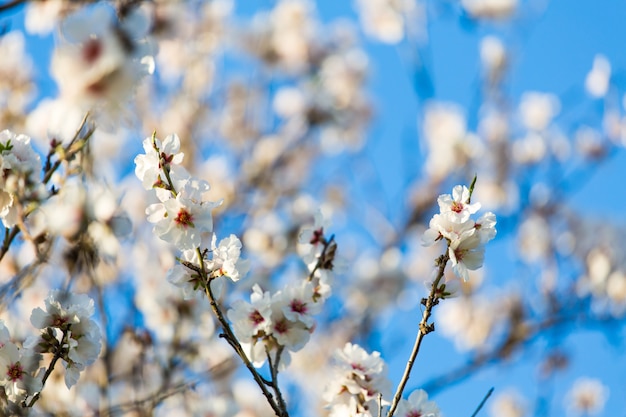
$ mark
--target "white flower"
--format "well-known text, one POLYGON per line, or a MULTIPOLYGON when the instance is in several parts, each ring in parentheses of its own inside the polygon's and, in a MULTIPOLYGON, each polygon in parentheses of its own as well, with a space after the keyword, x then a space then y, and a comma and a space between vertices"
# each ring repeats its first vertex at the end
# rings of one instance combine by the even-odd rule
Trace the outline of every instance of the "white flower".
POLYGON ((482 245, 479 235, 475 233, 465 238, 455 240, 450 243, 448 253, 454 272, 466 282, 469 278, 468 270, 477 270, 482 266, 484 259, 485 252, 484 245, 482 245))
POLYGON ((9 228, 14 226, 18 220, 18 211, 15 204, 17 200, 38 200, 44 196, 45 188, 38 179, 42 168, 40 158, 31 145, 31 138, 22 134, 16 134, 8 130, 2 130, 0 134, 0 218, 5 227, 9 228))
POLYGON ((123 108, 123 104, 143 76, 152 70, 149 64, 152 54, 151 47, 145 40, 149 26, 148 20, 139 9, 135 9, 121 21, 117 20, 114 9, 106 5, 98 4, 91 7, 85 7, 65 19, 61 26, 61 32, 64 36, 63 41, 52 55, 51 72, 58 84, 61 96, 79 106, 102 109, 109 113, 119 114, 123 108))
POLYGON ((321 311, 322 303, 314 301, 314 290, 313 285, 309 282, 305 282, 299 285, 290 285, 280 294, 283 301, 282 312, 288 320, 295 322, 300 321, 308 328, 312 328, 315 322, 313 316, 321 311))
POLYGON ((188 180, 176 196, 161 203, 154 204, 147 207, 146 212, 148 216, 148 221, 155 224, 153 231, 160 238, 175 245, 180 250, 196 249, 201 243, 201 234, 205 232, 212 232, 212 218, 211 209, 220 204, 202 200, 202 194, 210 188, 207 182, 188 180))
POLYGON ((575 415, 598 415, 603 409, 608 397, 609 390, 600 380, 593 378, 580 378, 575 381, 566 398, 566 404, 569 411, 575 415))
POLYGON ((422 238, 422 244, 425 246, 431 246, 437 241, 443 238, 450 240, 448 241, 461 240, 466 237, 473 235, 475 231, 474 223, 468 221, 461 223, 455 221, 448 211, 447 215, 441 214, 435 214, 429 224, 429 228, 424 234, 422 238))
POLYGON ((367 404, 376 399, 378 394, 387 395, 390 388, 390 384, 386 377, 386 365, 380 357, 380 352, 369 354, 362 348, 355 344, 347 343, 342 350, 337 350, 333 355, 335 371, 325 392, 324 399, 332 406, 339 404, 348 405, 350 410, 355 413, 360 412, 365 412, 368 408, 367 404))
POLYGON ((231 309, 228 310, 227 315, 233 326, 233 330, 237 338, 243 342, 250 343, 254 338, 262 336, 270 331, 272 309, 271 308, 271 298, 269 292, 263 292, 259 286, 255 283, 251 297, 251 304, 239 299, 233 303, 231 309))
POLYGON ((487 212, 482 215, 476 222, 474 227, 477 231, 477 233, 482 244, 484 244, 491 240, 495 237, 497 232, 495 227, 496 223, 496 219, 495 214, 491 212, 487 212))
MULTIPOLYGON (((166 279, 172 284, 182 289, 184 299, 188 300, 193 298, 198 288, 198 281, 200 278, 196 273, 185 266, 178 263, 167 272, 166 279)), ((182 251, 182 260, 199 266, 197 251, 194 249, 190 249, 182 251)))
POLYGON ((437 404, 433 401, 428 401, 428 394, 423 390, 419 389, 412 392, 408 399, 404 399, 399 402, 396 413, 397 417, 413 417, 417 416, 424 417, 439 417, 441 414, 437 404))
MULTIPOLYGON (((45 301, 46 311, 39 308, 34 309, 31 315, 31 323, 37 328, 44 330, 45 335, 47 327, 59 329, 66 335, 63 340, 65 352, 62 358, 66 364, 66 370, 65 381, 68 388, 75 384, 78 379, 78 373, 97 359, 101 349, 101 336, 99 326, 90 318, 94 312, 94 301, 84 294, 74 294, 56 290, 51 292, 45 301)), ((35 339, 30 344, 34 346, 39 344, 41 349, 47 352, 46 339, 42 337, 39 342, 35 339)))
POLYGON ((167 136, 163 142, 155 137, 153 142, 153 137, 147 137, 143 142, 144 154, 136 156, 134 160, 135 166, 135 174, 142 182, 143 187, 147 190, 151 189, 156 185, 162 183, 164 179, 161 175, 164 169, 177 169, 173 167, 178 165, 182 162, 184 155, 180 150, 180 140, 177 135, 172 134, 167 136), (166 163, 166 167, 161 166, 162 161, 166 163))
POLYGON ((242 244, 238 237, 232 234, 228 237, 221 240, 218 246, 215 245, 216 237, 214 233, 212 243, 212 252, 213 258, 209 265, 212 270, 219 275, 223 275, 227 276, 234 282, 238 281, 242 275, 246 274, 249 268, 249 261, 240 258, 242 244))
POLYGON ((557 96, 552 94, 536 92, 525 92, 522 97, 519 106, 519 111, 522 123, 527 129, 537 131, 542 131, 550 124, 552 120, 560 111, 560 102, 557 96))
POLYGON ((38 368, 41 356, 28 349, 20 349, 11 342, 7 342, 0 349, 0 386, 2 386, 9 400, 16 402, 20 401, 42 389, 42 383, 40 379, 33 376, 38 368))
POLYGON ((453 188, 453 195, 445 194, 438 196, 438 202, 441 214, 445 214, 449 213, 451 220, 457 223, 463 223, 467 221, 471 215, 477 212, 481 207, 480 203, 469 203, 470 195, 469 189, 464 186, 458 185, 453 188))
POLYGON ((469 203, 470 197, 470 191, 466 186, 454 186, 452 195, 440 195, 438 199, 440 213, 434 215, 429 224, 429 228, 422 237, 422 245, 429 246, 444 238, 448 245, 448 256, 454 271, 457 275, 467 281, 469 277, 468 270, 476 270, 482 266, 484 258, 484 245, 496 236, 496 221, 495 215, 490 212, 485 213, 475 222, 471 217, 480 207, 480 203, 469 203))
POLYGON ((90 317, 94 312, 94 301, 84 294, 74 294, 65 292, 58 290, 53 290, 45 300, 46 312, 39 307, 34 309, 31 316, 31 322, 37 329, 44 329, 48 327, 59 328, 65 328, 69 325, 77 324, 83 319, 90 317))
POLYGON ((278 344, 292 351, 299 351, 308 341, 312 330, 304 323, 300 321, 293 321, 288 318, 283 310, 289 310, 290 299, 286 297, 284 293, 278 292, 272 296, 271 305, 272 312, 271 319, 272 324, 270 330, 271 334, 278 344))

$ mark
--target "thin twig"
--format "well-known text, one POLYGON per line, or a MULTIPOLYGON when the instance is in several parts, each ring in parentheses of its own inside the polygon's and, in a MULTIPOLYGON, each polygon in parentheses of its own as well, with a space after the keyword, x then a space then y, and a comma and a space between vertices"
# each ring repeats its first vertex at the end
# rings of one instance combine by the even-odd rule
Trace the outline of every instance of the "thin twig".
POLYGON ((64 347, 63 347, 66 343, 66 338, 68 334, 69 329, 65 329, 67 330, 63 330, 61 341, 56 347, 56 351, 52 360, 42 379, 42 387, 40 391, 34 396, 30 402, 26 407, 31 408, 38 401, 40 397, 44 387, 47 380, 51 374, 58 360, 62 358, 64 351, 64 347))
POLYGON ((0 12, 4 12, 16 7, 23 3, 26 3, 26 0, 12 0, 0 5, 0 12))
MULTIPOLYGON (((59 159, 45 171, 42 181, 43 184, 47 184, 50 180, 63 161, 68 160, 80 151, 84 145, 94 132, 93 128, 89 129, 85 134, 83 138, 83 145, 71 150, 72 145, 81 137, 80 133, 86 125, 90 113, 86 113, 69 144, 65 148, 64 157, 59 159)), ((17 225, 10 229, 5 229, 5 235, 2 246, 0 249, 0 262, 8 251, 13 241, 19 233, 21 228, 17 225)), ((25 212, 23 217, 26 218, 32 211, 32 209, 25 212)), ((6 5, 5 4, 0 7, 0 13, 3 9, 6 5)))
POLYGON ((203 279, 206 279, 205 292, 215 315, 220 323, 224 332, 223 336, 241 359, 246 367, 252 375, 254 380, 261 389, 268 402, 278 417, 288 417, 287 411, 280 408, 274 399, 272 394, 268 389, 263 379, 256 370, 234 334, 229 324, 218 305, 210 286, 210 280, 207 279, 208 275, 205 269, 202 254, 199 248, 196 250, 202 270, 203 279))
POLYGON ((482 408, 486 402, 493 392, 494 390, 493 386, 492 388, 489 389, 489 390, 478 406, 474 412, 471 416, 472 417, 476 417, 478 413, 482 408))
POLYGON ((395 394, 390 408, 387 417, 392 417, 401 399, 405 387, 408 380, 416 357, 418 353, 424 336, 434 330, 433 325, 429 324, 428 321, 432 313, 432 309, 438 302, 439 297, 438 293, 439 283, 443 277, 446 265, 449 259, 448 250, 447 252, 438 259, 438 274, 432 284, 429 296, 424 303, 425 307, 419 327, 411 354, 407 362, 404 373, 399 384, 395 394))

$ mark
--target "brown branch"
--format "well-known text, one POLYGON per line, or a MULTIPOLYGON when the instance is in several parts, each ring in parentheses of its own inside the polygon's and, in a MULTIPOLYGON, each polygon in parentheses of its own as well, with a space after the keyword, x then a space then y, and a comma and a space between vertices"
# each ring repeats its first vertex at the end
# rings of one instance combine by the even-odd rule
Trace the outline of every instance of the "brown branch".
POLYGON ((24 3, 26 3, 26 0, 12 0, 0 5, 0 13, 3 12, 8 11, 24 3))
POLYGON ((433 282, 431 288, 428 298, 421 301, 425 307, 416 337, 412 352, 407 362, 404 373, 401 379, 388 412, 387 417, 392 417, 401 399, 404 389, 409 378, 415 360, 420 348, 423 339, 426 335, 434 330, 434 325, 428 323, 434 306, 438 303, 439 297, 439 284, 444 275, 445 268, 449 259, 448 251, 446 247, 446 253, 437 259, 438 271, 437 276, 433 282))

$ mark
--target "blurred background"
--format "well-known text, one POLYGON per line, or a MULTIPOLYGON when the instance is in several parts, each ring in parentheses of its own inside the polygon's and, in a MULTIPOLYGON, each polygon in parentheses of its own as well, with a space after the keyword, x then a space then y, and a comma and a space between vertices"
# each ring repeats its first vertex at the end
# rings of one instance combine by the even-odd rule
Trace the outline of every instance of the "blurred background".
POLYGON ((237 234, 252 265, 246 278, 227 286, 222 301, 248 300, 253 283, 273 292, 308 273, 299 256, 298 233, 321 209, 339 246, 332 291, 307 347, 292 355, 292 365, 282 379, 293 416, 325 415, 323 396, 331 353, 349 341, 382 353, 395 388, 410 352, 437 258, 445 246, 423 247, 420 239, 437 207, 437 197, 478 176, 473 200, 497 215, 498 237, 487 246, 484 266, 463 283, 448 270, 445 277, 456 294, 434 308, 435 331, 426 337, 404 395, 423 387, 447 416, 470 416, 491 387, 494 391, 479 415, 499 417, 583 415, 620 416, 625 410, 624 316, 626 312, 625 198, 625 77, 626 3, 616 0, 357 0, 350 2, 289 0, 273 1, 126 1, 101 4, 48 0, 6 3, 1 12, 0 128, 27 133, 45 157, 52 137, 63 142, 75 131, 87 109, 96 128, 76 179, 70 163, 54 182, 59 189, 56 215, 74 220, 55 228, 45 262, 39 262, 28 239, 16 241, 0 264, 3 318, 16 338, 26 337, 30 310, 42 303, 49 288, 68 287, 94 296, 102 329, 106 329, 106 347, 99 361, 69 393, 60 378, 46 386, 39 411, 55 415, 196 415, 269 415, 258 390, 220 338, 206 300, 183 301, 180 290, 164 280, 178 253, 153 235, 144 210, 153 199, 134 175, 134 156, 143 152, 141 142, 155 130, 161 139, 173 132, 180 136, 187 170, 210 183, 212 200, 224 202, 213 214, 217 237, 237 234), (62 49, 83 33, 105 37, 107 28, 93 10, 108 6, 115 31, 122 31, 129 47, 96 63, 106 76, 74 63, 79 59, 62 49), (105 196, 118 207, 104 216, 97 208, 105 196), (114 231, 119 216, 131 220, 132 230, 114 231), (89 231, 91 224, 105 225, 107 239, 89 231), (79 188, 80 198, 64 197, 64 189, 79 188))

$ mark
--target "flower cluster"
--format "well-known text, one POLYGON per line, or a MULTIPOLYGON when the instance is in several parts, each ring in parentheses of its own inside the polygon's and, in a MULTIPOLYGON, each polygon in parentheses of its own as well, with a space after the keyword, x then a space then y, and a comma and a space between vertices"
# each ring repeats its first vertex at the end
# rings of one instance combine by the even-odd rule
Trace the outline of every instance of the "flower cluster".
POLYGON ((210 188, 209 184, 205 181, 194 178, 181 165, 184 155, 180 150, 180 138, 174 134, 168 136, 162 142, 154 135, 143 140, 145 154, 135 157, 135 174, 142 182, 144 189, 154 189, 159 202, 147 207, 146 212, 149 222, 154 223, 153 232, 161 239, 172 244, 182 252, 181 263, 168 271, 167 280, 181 288, 185 299, 192 298, 196 290, 205 288, 209 281, 213 282, 212 290, 218 291, 217 285, 221 285, 222 281, 215 279, 225 275, 235 282, 247 273, 249 266, 247 261, 240 258, 242 245, 238 237, 231 235, 217 243, 217 237, 213 232, 212 209, 222 203, 209 201, 204 197, 210 188), (205 252, 201 250, 204 235, 211 235, 211 244, 205 252))
POLYGON ((45 302, 46 311, 40 308, 34 309, 31 316, 31 323, 37 328, 43 330, 41 336, 27 341, 27 345, 33 347, 41 353, 52 353, 60 357, 65 363, 65 382, 68 388, 76 384, 82 371, 96 360, 101 350, 101 335, 99 327, 91 317, 94 313, 94 302, 85 294, 73 294, 57 290, 51 292, 45 302), (61 341, 57 340, 61 333, 61 341))
POLYGON ((0 218, 5 228, 13 227, 18 221, 20 204, 24 205, 31 201, 39 201, 45 193, 45 188, 38 178, 42 167, 39 155, 32 149, 30 137, 20 134, 16 134, 8 130, 3 130, 0 134, 0 218))
MULTIPOLYGON (((203 255, 202 263, 205 272, 211 279, 226 276, 234 282, 238 281, 241 277, 246 274, 249 268, 249 261, 240 258, 242 245, 238 237, 232 234, 228 237, 223 239, 217 244, 217 239, 215 233, 212 239, 210 252, 212 259, 206 259, 207 253, 203 255)), ((199 272, 195 270, 201 263, 198 259, 198 252, 193 249, 183 251, 181 259, 184 264, 175 266, 167 272, 167 280, 176 286, 181 288, 185 299, 189 299, 193 298, 196 292, 202 285, 201 276, 199 272), (193 270, 184 265, 194 265, 193 270)), ((219 294, 219 290, 214 283, 212 287, 219 294)), ((223 281, 214 281, 220 283, 223 281)))
POLYGON ((151 71, 152 49, 146 38, 150 25, 149 21, 140 9, 132 9, 119 21, 113 9, 102 4, 89 8, 84 8, 64 19, 61 29, 64 41, 54 52, 51 65, 51 72, 58 84, 62 99, 80 106, 104 106, 107 110, 120 111, 120 107, 141 78, 151 71))
POLYGON ((315 322, 313 316, 321 311, 324 299, 318 296, 312 283, 307 281, 297 284, 292 284, 272 295, 268 292, 264 292, 257 284, 253 288, 250 303, 240 300, 234 302, 227 315, 232 324, 235 335, 245 348, 250 359, 257 367, 262 366, 271 351, 275 353, 275 363, 280 360, 279 367, 283 367, 289 363, 289 351, 295 352, 301 349, 308 341, 315 326, 315 322))
POLYGON ((439 196, 438 201, 440 212, 431 219, 428 230, 424 233, 423 244, 429 246, 440 240, 445 239, 448 246, 448 255, 455 273, 465 281, 469 279, 468 270, 476 270, 482 266, 484 258, 484 245, 496 236, 496 221, 495 215, 491 212, 484 213, 477 221, 470 217, 480 209, 480 203, 471 203, 471 190, 464 186, 459 185, 454 187, 452 195, 447 194, 439 196))
POLYGON ((212 233, 213 227, 211 209, 221 204, 207 201, 204 196, 210 188, 209 184, 205 181, 194 178, 180 165, 183 159, 184 154, 180 151, 180 141, 177 135, 169 135, 162 144, 155 136, 146 138, 143 143, 146 155, 138 155, 135 159, 136 168, 135 173, 146 189, 152 188, 156 190, 156 195, 160 202, 147 207, 146 212, 149 222, 154 223, 154 233, 163 240, 172 244, 179 250, 194 250, 201 245, 203 233, 212 233))
POLYGON ((333 356, 335 363, 335 373, 325 393, 325 400, 327 401, 331 416, 369 416, 374 415, 376 401, 379 394, 387 396, 390 389, 390 383, 386 376, 387 368, 385 363, 380 357, 380 352, 374 352, 369 354, 362 348, 355 344, 347 343, 342 350, 337 350, 333 356))

